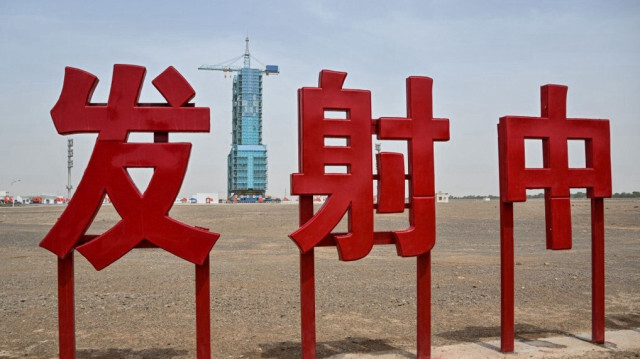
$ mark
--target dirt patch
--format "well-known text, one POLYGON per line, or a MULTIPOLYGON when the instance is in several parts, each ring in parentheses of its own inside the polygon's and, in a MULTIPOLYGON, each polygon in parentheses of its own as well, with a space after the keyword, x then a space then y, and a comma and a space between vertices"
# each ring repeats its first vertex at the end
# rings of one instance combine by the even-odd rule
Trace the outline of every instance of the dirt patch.
MULTIPOLYGON (((223 235, 211 252, 212 356, 216 358, 300 358, 298 248, 286 236, 297 228, 297 205, 261 205, 175 206, 170 215, 189 224, 210 228, 223 235)), ((76 254, 76 336, 79 358, 195 358, 194 266, 160 250, 135 250, 99 273, 83 258, 76 254)), ((316 249, 317 331, 319 358, 342 353, 410 352, 415 350, 415 259, 398 257, 393 246, 377 246, 366 259, 355 262, 339 262, 335 248, 316 249)), ((500 324, 499 218, 497 201, 458 201, 437 205, 437 242, 432 254, 432 341, 434 346, 499 338, 500 324)), ((569 251, 545 250, 543 202, 533 200, 515 206, 516 300, 516 336, 532 340, 560 334, 590 332, 590 230, 588 201, 572 201, 573 249, 569 251)), ((64 209, 61 205, 0 209, 0 358, 51 358, 57 356, 56 256, 36 246, 64 209)), ((640 211, 637 200, 607 200, 606 204, 606 297, 607 329, 640 328, 640 211)), ((104 207, 90 230, 97 234, 111 227, 119 219, 112 206, 104 207)), ((407 223, 405 215, 376 216, 376 229, 403 229, 407 223)))

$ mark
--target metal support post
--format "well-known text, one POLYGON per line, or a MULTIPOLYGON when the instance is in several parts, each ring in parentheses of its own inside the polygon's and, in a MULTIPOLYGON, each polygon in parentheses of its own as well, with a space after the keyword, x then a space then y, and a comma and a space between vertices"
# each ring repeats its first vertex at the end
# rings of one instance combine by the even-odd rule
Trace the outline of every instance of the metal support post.
POLYGON ((197 359, 211 359, 211 341, 210 318, 210 259, 208 255, 203 264, 195 266, 195 273, 196 281, 195 285, 196 307, 196 321, 197 359))
POLYGON ((430 251, 417 257, 417 359, 427 359, 431 358, 431 253, 430 251))
POLYGON ((605 342, 605 247, 604 240, 605 236, 604 223, 604 202, 603 198, 591 198, 591 209, 592 259, 592 342, 602 344, 605 342))
POLYGON ((513 229, 513 203, 508 203, 501 200, 500 204, 501 238, 501 351, 507 353, 514 351, 514 252, 513 229))
MULTIPOLYGON (((300 254, 300 287, 301 309, 301 323, 302 359, 316 359, 316 340, 315 305, 315 272, 314 251, 312 248, 309 252, 300 254)), ((299 215, 300 225, 306 223, 313 215, 313 196, 300 196, 300 213, 299 215)))
POLYGON ((59 329, 59 357, 62 359, 75 359, 76 355, 75 330, 74 291, 74 253, 72 250, 67 256, 62 259, 58 258, 58 307, 59 329))

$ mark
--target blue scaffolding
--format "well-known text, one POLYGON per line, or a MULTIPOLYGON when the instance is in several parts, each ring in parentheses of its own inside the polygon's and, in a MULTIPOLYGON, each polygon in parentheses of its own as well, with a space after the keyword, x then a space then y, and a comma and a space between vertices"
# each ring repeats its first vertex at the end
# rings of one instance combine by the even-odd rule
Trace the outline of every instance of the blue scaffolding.
POLYGON ((240 57, 244 57, 244 67, 237 67, 226 65, 203 65, 198 69, 230 72, 234 72, 233 80, 232 133, 232 146, 228 156, 227 199, 236 196, 264 196, 267 188, 267 148, 262 142, 262 74, 279 74, 278 66, 272 65, 267 65, 264 70, 250 67, 249 41, 247 37, 245 54, 230 61, 236 62, 240 57))

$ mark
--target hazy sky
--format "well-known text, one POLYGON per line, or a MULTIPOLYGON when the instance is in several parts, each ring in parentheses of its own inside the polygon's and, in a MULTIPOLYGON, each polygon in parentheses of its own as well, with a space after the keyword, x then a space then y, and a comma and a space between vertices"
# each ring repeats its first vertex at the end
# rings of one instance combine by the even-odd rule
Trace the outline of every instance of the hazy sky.
MULTIPOLYGON (((211 107, 212 132, 208 134, 171 135, 171 141, 193 142, 192 154, 181 195, 190 195, 196 192, 226 192, 226 160, 231 140, 231 80, 219 72, 197 71, 201 64, 215 64, 244 53, 244 36, 250 36, 252 54, 264 63, 280 65, 281 75, 263 78, 264 141, 269 151, 269 194, 281 197, 289 190, 289 174, 297 171, 297 88, 316 85, 319 70, 328 69, 349 72, 344 87, 372 90, 373 117, 405 116, 405 77, 415 75, 433 77, 434 116, 450 118, 451 141, 436 143, 436 189, 456 195, 498 193, 497 144, 496 125, 501 115, 540 116, 540 85, 551 83, 568 85, 568 117, 610 118, 614 192, 640 190, 640 1, 244 1, 240 2, 112 1, 0 1, 0 189, 20 194, 66 194, 66 137, 57 134, 48 113, 60 94, 65 66, 79 67, 101 79, 92 101, 106 103, 115 62, 147 66, 147 75, 140 99, 145 102, 162 101, 150 81, 168 66, 174 65, 196 89, 195 105, 211 107)), ((75 147, 73 186, 77 186, 92 149, 95 135, 74 135, 75 147)), ((396 144, 382 143, 383 150, 401 149, 396 144)))

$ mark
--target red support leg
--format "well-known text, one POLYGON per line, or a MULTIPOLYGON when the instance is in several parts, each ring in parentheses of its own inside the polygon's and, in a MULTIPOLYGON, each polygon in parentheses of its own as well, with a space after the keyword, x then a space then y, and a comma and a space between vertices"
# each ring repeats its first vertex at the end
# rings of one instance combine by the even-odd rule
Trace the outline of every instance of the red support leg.
POLYGON ((61 359, 75 359, 76 355, 75 340, 75 323, 74 300, 74 253, 73 251, 62 259, 58 258, 58 305, 59 327, 59 354, 61 359))
POLYGON ((513 228, 513 203, 509 203, 501 201, 500 208, 501 236, 501 351, 507 353, 514 351, 514 251, 513 228))
POLYGON ((211 359, 211 343, 210 320, 210 260, 208 255, 202 265, 196 265, 195 271, 196 281, 196 326, 197 348, 197 359, 211 359))
POLYGON ((312 248, 308 253, 300 255, 301 289, 301 296, 302 344, 302 358, 307 359, 316 359, 316 338, 315 315, 315 289, 314 266, 314 252, 312 248))
POLYGON ((592 342, 601 344, 605 342, 605 250, 604 239, 605 235, 604 226, 604 200, 601 198, 592 198, 591 203, 591 207, 592 259, 592 342))
POLYGON ((430 252, 417 256, 417 359, 427 359, 431 358, 431 270, 431 263, 430 252))
MULTIPOLYGON (((315 274, 314 251, 312 248, 309 252, 300 254, 300 287, 301 309, 301 327, 302 355, 303 359, 316 359, 316 337, 315 314, 315 274)), ((300 196, 299 201, 299 218, 300 226, 313 217, 313 196, 300 196)))

